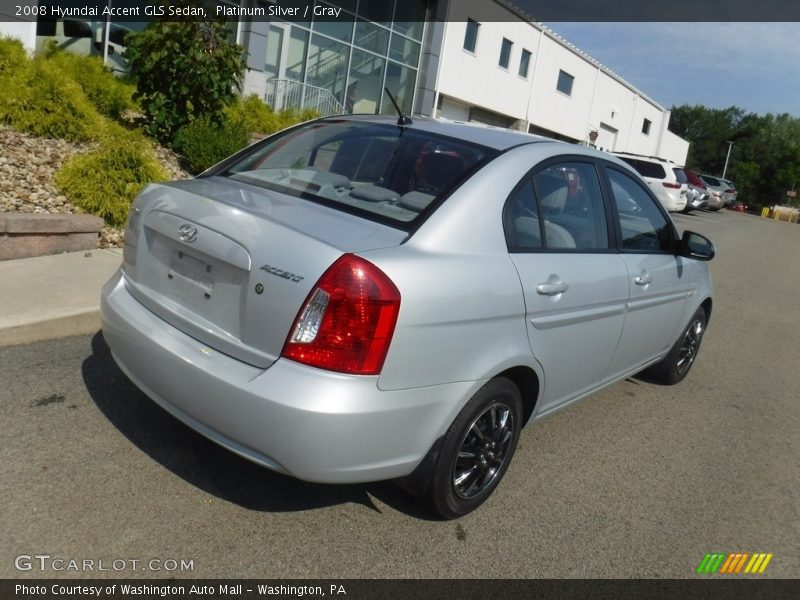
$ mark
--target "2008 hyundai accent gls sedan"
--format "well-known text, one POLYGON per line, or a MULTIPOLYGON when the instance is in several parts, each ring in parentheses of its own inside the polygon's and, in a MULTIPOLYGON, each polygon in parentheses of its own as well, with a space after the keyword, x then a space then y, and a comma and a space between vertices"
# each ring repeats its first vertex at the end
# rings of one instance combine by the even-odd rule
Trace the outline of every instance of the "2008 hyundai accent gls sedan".
POLYGON ((494 491, 512 460, 522 427, 647 367, 667 384, 681 381, 693 364, 712 309, 712 288, 706 261, 713 257, 713 245, 704 237, 688 231, 680 238, 671 220, 636 173, 610 154, 512 131, 433 120, 354 116, 317 120, 283 131, 241 152, 192 180, 148 186, 134 202, 126 229, 123 265, 102 291, 103 333, 119 366, 139 388, 178 419, 229 450, 276 471, 310 481, 338 483, 394 479, 429 500, 442 517, 453 518, 475 509, 494 491))

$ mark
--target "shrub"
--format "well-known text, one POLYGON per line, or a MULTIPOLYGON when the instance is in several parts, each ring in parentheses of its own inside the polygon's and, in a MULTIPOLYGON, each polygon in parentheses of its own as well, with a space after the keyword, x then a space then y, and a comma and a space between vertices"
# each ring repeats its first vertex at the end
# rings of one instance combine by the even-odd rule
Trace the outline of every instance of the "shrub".
POLYGON ((29 61, 21 41, 14 39, 4 37, 0 39, 0 78, 7 76, 25 66, 29 61))
POLYGON ((154 156, 151 148, 137 134, 118 130, 115 135, 104 138, 98 150, 75 156, 68 160, 57 173, 55 181, 59 192, 68 197, 71 202, 82 209, 105 219, 111 226, 124 226, 131 202, 147 183, 166 179, 167 175, 154 156))
POLYGON ((277 112, 255 95, 251 95, 242 100, 236 101, 230 104, 226 109, 229 118, 240 121, 251 134, 271 134, 302 121, 311 120, 320 116, 318 112, 308 109, 300 111, 290 109, 277 112))
POLYGON ((123 111, 135 108, 132 97, 136 87, 125 82, 113 74, 103 63, 101 58, 90 56, 78 56, 67 52, 56 50, 48 50, 46 55, 48 61, 79 84, 90 101, 99 112, 114 119, 118 119, 123 111))
POLYGON ((224 23, 185 21, 178 22, 152 21, 143 31, 128 35, 126 57, 137 83, 136 96, 148 120, 148 133, 162 142, 169 143, 176 132, 196 118, 206 116, 221 124, 224 104, 233 98, 234 88, 238 89, 243 67, 242 59, 243 47, 228 42, 228 31, 224 23))
POLYGON ((37 57, 21 68, 0 77, 0 120, 17 130, 39 136, 65 139, 75 141, 85 141, 98 138, 105 126, 102 118, 82 90, 79 84, 57 66, 43 57, 37 57))
POLYGON ((201 117, 179 130, 175 136, 173 146, 176 151, 183 155, 191 172, 199 173, 248 145, 250 134, 242 121, 227 117, 223 119, 221 124, 216 123, 209 117, 201 117))

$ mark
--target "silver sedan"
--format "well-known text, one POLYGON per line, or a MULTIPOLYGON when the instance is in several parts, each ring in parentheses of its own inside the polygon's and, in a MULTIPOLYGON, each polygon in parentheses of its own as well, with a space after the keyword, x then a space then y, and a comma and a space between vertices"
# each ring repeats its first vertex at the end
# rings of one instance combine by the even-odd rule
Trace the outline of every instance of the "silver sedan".
POLYGON ((192 180, 150 185, 134 202, 126 229, 123 265, 102 291, 103 333, 121 370, 156 403, 211 440, 267 468, 310 481, 340 483, 392 479, 429 501, 438 514, 450 519, 473 511, 491 495, 509 466, 522 428, 643 369, 670 385, 683 379, 694 363, 712 310, 712 286, 706 262, 715 253, 708 239, 688 231, 681 236, 646 184, 629 166, 608 154, 539 137, 500 129, 416 118, 344 117, 313 121, 279 133, 235 155, 192 180))

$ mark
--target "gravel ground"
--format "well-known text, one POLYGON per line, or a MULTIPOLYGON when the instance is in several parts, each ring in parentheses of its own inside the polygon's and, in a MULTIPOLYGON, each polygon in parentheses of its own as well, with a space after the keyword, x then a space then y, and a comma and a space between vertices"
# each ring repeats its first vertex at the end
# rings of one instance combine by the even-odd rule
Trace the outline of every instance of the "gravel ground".
MULTIPOLYGON (((54 183, 55 174, 69 157, 92 149, 92 144, 69 142, 64 140, 35 137, 0 126, 0 212, 45 213, 83 213, 81 209, 71 204, 66 196, 59 194, 54 183)), ((165 148, 156 147, 156 154, 171 179, 185 179, 192 176, 180 168, 177 155, 165 148)), ((97 245, 101 248, 122 246, 124 233, 119 229, 106 226, 103 230, 97 245)))

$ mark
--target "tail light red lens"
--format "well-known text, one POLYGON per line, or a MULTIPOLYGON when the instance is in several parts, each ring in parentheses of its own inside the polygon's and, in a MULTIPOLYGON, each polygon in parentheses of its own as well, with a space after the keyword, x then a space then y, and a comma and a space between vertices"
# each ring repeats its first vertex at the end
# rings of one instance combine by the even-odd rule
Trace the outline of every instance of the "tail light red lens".
POLYGON ((307 365, 338 372, 365 375, 380 374, 394 332, 400 305, 400 293, 391 280, 375 265, 357 256, 346 254, 338 259, 322 276, 308 297, 297 317, 284 346, 281 356, 307 365))
POLYGON ((680 183, 662 182, 663 186, 667 188, 675 189, 679 189, 681 188, 681 184, 680 183))

